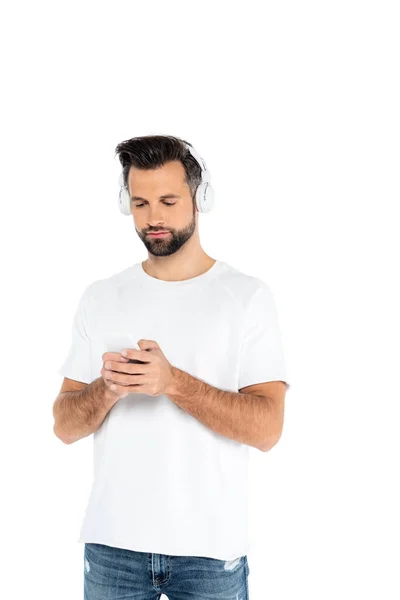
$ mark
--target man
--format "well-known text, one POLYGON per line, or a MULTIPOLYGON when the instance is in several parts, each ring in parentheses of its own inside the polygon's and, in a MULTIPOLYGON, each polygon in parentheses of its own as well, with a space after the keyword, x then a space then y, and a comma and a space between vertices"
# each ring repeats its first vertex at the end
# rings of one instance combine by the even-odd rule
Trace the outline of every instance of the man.
POLYGON ((200 246, 195 192, 202 180, 202 168, 182 139, 171 136, 145 136, 121 142, 116 148, 122 167, 124 185, 129 193, 135 230, 148 251, 148 258, 112 276, 89 284, 82 294, 73 322, 71 347, 60 372, 65 377, 54 407, 54 433, 67 444, 94 433, 94 481, 79 539, 84 544, 85 600, 128 597, 151 600, 166 594, 169 600, 225 598, 248 598, 247 480, 249 446, 266 452, 276 444, 282 433, 285 391, 288 385, 277 313, 271 290, 264 282, 210 256, 200 246), (120 332, 134 341, 132 345, 110 350, 107 341, 120 332))

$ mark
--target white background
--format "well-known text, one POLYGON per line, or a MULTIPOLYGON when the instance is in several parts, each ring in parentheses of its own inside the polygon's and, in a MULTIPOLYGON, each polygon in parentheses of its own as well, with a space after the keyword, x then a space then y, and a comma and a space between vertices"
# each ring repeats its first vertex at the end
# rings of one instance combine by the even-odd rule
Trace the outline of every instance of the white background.
POLYGON ((250 600, 399 599, 399 564, 399 274, 399 34, 398 3, 381 1, 289 2, 78 2, 4 3, 1 12, 1 108, 2 378, 1 395, 2 509, 2 594, 7 600, 34 597, 64 600, 83 598, 83 545, 76 542, 91 484, 93 437, 65 446, 53 433, 52 406, 61 385, 60 368, 69 346, 72 318, 80 293, 89 282, 117 272, 148 256, 130 220, 117 211, 119 162, 113 157, 116 144, 131 137, 156 133, 177 135, 190 141, 209 165, 216 196, 215 211, 199 217, 201 243, 206 252, 268 282, 274 294, 279 312, 291 385, 286 398, 284 434, 270 453, 251 451, 251 551, 248 555, 250 600))

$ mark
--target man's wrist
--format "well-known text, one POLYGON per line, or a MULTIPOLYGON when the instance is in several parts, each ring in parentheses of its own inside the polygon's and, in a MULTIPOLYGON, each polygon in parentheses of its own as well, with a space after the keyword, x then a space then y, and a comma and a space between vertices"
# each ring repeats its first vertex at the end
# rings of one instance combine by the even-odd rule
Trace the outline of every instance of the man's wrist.
POLYGON ((116 402, 119 398, 118 394, 114 393, 107 385, 101 376, 98 380, 98 384, 100 387, 103 403, 106 408, 111 408, 116 402))
POLYGON ((165 395, 175 395, 177 392, 180 373, 182 373, 183 372, 179 369, 171 365, 170 373, 170 377, 167 385, 164 391, 165 395))

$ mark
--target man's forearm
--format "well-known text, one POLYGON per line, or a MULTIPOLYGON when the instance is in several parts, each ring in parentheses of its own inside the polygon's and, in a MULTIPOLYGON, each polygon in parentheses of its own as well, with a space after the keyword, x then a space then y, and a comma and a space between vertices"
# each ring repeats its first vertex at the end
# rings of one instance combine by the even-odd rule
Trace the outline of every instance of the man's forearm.
POLYGON ((276 429, 275 416, 268 398, 249 394, 221 390, 206 383, 173 366, 171 382, 165 393, 172 401, 212 430, 224 436, 245 444, 264 450, 274 445, 275 441, 274 433, 276 429))
POLYGON ((54 433, 63 441, 68 444, 76 441, 84 437, 88 436, 99 428, 107 414, 118 399, 119 398, 108 389, 102 377, 96 379, 82 390, 74 391, 69 391, 60 393, 53 405, 53 415, 55 420, 54 429, 54 433))

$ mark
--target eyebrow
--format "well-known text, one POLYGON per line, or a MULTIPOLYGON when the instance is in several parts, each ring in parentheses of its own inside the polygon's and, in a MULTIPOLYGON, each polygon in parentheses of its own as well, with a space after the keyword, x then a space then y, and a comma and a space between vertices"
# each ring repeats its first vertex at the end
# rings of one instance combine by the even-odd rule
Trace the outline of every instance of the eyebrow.
MULTIPOLYGON (((175 194, 169 193, 170 194, 166 194, 159 196, 159 199, 174 198, 181 198, 181 196, 175 194)), ((131 199, 133 201, 139 200, 140 201, 147 201, 146 199, 138 196, 132 196, 131 199)))

